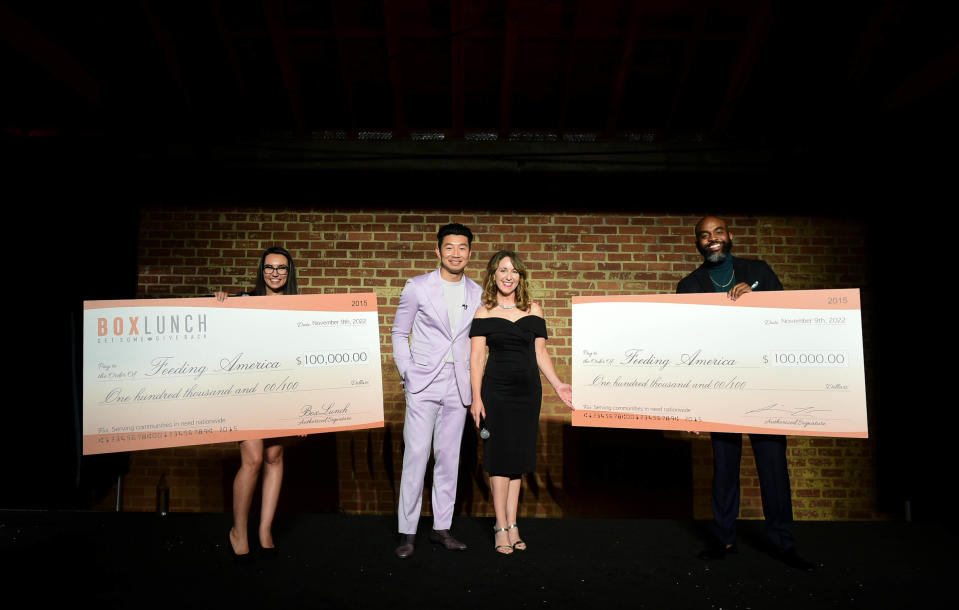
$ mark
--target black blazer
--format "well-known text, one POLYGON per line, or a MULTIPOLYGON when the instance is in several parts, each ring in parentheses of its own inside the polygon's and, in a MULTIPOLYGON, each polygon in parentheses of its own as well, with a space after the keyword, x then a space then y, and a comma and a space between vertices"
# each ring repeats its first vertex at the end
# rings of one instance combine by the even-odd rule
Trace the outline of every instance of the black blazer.
MULTIPOLYGON (((776 275, 768 264, 761 260, 745 259, 733 257, 732 261, 735 277, 735 281, 731 286, 741 282, 745 282, 751 285, 755 282, 760 282, 755 291, 776 291, 783 290, 783 286, 776 275)), ((679 282, 677 286, 676 293, 696 293, 715 292, 715 288, 707 272, 704 264, 699 267, 679 282)))

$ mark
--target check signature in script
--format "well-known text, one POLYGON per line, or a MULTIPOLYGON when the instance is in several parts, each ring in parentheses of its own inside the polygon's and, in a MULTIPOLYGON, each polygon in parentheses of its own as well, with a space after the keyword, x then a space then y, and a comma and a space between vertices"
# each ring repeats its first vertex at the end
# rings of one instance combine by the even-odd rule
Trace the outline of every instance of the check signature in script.
POLYGON ((827 413, 831 411, 830 409, 817 409, 813 407, 786 408, 778 403, 754 409, 748 410, 743 413, 746 415, 787 416, 798 417, 821 417, 818 413, 827 413))

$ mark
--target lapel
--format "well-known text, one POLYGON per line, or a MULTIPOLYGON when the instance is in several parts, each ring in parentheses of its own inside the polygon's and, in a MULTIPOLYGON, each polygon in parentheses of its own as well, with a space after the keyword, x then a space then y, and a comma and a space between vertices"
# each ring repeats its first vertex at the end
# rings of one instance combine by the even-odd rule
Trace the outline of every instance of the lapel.
POLYGON ((706 270, 705 265, 702 265, 694 271, 694 275, 700 286, 702 292, 713 292, 715 291, 707 271, 706 270))
POLYGON ((480 304, 480 299, 482 291, 481 288, 467 277, 465 279, 466 283, 465 288, 465 299, 467 308, 462 317, 460 332, 470 327, 473 319, 471 312, 475 312, 480 304))
POLYGON ((736 278, 735 283, 746 282, 747 281, 747 264, 746 259, 741 259, 734 257, 732 259, 735 278, 736 278))
POLYGON ((452 338, 452 331, 450 327, 449 316, 443 294, 442 280, 440 275, 440 271, 436 270, 428 277, 428 284, 427 297, 431 304, 437 319, 442 327, 450 338, 452 338))

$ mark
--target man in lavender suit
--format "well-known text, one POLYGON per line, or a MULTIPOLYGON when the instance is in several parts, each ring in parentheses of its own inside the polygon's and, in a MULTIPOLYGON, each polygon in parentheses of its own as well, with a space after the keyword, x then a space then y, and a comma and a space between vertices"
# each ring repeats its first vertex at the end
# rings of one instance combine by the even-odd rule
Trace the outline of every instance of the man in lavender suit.
POLYGON ((432 499, 433 527, 429 540, 450 550, 464 550, 467 546, 450 535, 450 529, 456 492, 460 446, 464 425, 472 399, 469 369, 470 341, 468 335, 473 316, 481 301, 481 288, 464 274, 471 252, 472 232, 458 222, 441 227, 437 234, 439 270, 407 280, 401 296, 392 330, 393 356, 404 384, 407 404, 403 435, 405 446, 398 510, 400 543, 395 552, 402 559, 414 553, 417 524, 420 518, 425 472, 432 444, 434 460, 432 499))

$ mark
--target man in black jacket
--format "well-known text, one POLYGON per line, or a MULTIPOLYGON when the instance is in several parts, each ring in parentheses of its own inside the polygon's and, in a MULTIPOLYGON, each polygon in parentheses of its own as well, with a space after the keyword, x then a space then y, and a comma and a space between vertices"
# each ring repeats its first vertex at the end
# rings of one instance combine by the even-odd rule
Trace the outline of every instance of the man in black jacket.
MULTIPOLYGON (((730 299, 735 300, 752 291, 783 290, 782 285, 770 266, 763 261, 735 258, 730 253, 734 242, 725 222, 715 216, 706 216, 698 222, 695 228, 696 247, 704 258, 703 264, 678 283, 677 293, 725 292, 730 299)), ((786 438, 782 435, 750 434, 759 479, 767 535, 773 547, 773 555, 794 568, 809 570, 815 567, 796 553, 792 529, 792 506, 786 454, 786 438)), ((736 544, 736 519, 739 513, 740 493, 740 466, 742 446, 742 434, 711 432, 714 463, 712 502, 716 542, 698 555, 703 560, 716 560, 738 552, 736 544)))

